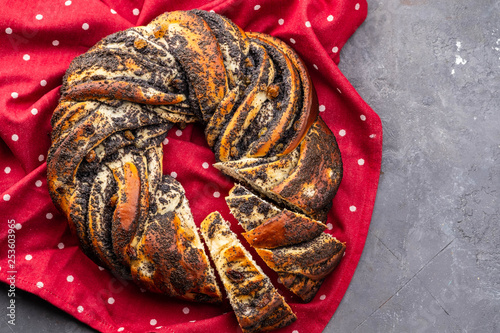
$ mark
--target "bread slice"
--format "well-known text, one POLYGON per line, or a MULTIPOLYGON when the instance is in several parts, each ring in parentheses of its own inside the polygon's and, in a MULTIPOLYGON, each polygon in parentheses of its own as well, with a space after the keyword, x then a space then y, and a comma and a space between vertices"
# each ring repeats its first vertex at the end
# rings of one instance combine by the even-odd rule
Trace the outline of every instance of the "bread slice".
POLYGON ((289 325, 297 319, 290 307, 273 286, 270 280, 253 260, 249 252, 244 248, 235 235, 230 229, 229 225, 217 211, 207 216, 201 225, 201 232, 209 249, 210 253, 220 277, 227 292, 230 303, 233 308, 239 324, 244 333, 274 330, 289 325))
POLYGON ((225 198, 228 205, 233 215, 246 231, 252 230, 260 225, 264 221, 279 214, 280 210, 274 206, 264 201, 239 184, 236 184, 231 190, 228 197, 225 198))
POLYGON ((257 252, 267 265, 277 273, 284 286, 299 297, 305 302, 311 301, 319 289, 325 277, 336 268, 343 256, 346 246, 334 237, 324 232, 326 225, 302 214, 279 208, 255 195, 251 191, 240 185, 235 185, 226 200, 231 212, 246 232, 242 234, 251 246, 255 248, 257 252))

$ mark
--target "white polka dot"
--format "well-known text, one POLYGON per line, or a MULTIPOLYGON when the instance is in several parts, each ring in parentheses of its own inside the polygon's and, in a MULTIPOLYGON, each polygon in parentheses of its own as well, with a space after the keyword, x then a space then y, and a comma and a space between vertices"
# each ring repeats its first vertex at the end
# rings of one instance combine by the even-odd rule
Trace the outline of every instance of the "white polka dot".
POLYGON ((184 314, 189 314, 190 310, 188 307, 184 307, 182 311, 183 311, 184 314))
POLYGON ((260 5, 256 5, 254 8, 254 10, 258 10, 262 7, 260 5))
POLYGON ((297 42, 292 38, 290 38, 290 42, 294 44, 297 42))
POLYGON ((299 333, 299 331, 298 330, 294 330, 294 331, 291 332, 293 333, 299 333))
POLYGON ((26 55, 23 55, 23 60, 28 61, 30 60, 30 56, 28 54, 24 54, 26 55))
POLYGON ((121 327, 116 330, 119 332, 120 332, 124 331, 124 327, 121 327))
POLYGON ((183 131, 179 129, 178 130, 177 129, 175 133, 177 136, 181 136, 183 132, 181 132, 183 131))
POLYGON ((220 192, 217 191, 213 193, 213 195, 215 198, 219 198, 220 196, 220 192))
POLYGON ((333 21, 334 18, 333 15, 329 15, 327 18, 327 19, 329 22, 333 21))
POLYGON ((18 98, 18 93, 16 92, 12 92, 11 95, 11 97, 15 99, 18 98))
POLYGON ((361 115, 360 118, 363 122, 364 121, 366 120, 366 116, 365 115, 361 115))
POLYGON ((70 6, 72 3, 73 2, 69 0, 65 2, 66 7, 67 6, 70 6))
POLYGON ((68 275, 66 280, 69 282, 73 282, 74 281, 74 277, 72 275, 68 275))
POLYGON ((346 131, 343 129, 339 131, 339 135, 341 136, 345 136, 346 135, 346 131))
POLYGON ((342 94, 342 90, 341 92, 340 88, 337 88, 337 91, 341 94, 342 94))
POLYGON ((28 261, 32 260, 32 255, 29 254, 25 256, 25 259, 28 261))
POLYGON ((150 321, 150 325, 154 326, 155 325, 157 324, 157 320, 155 319, 151 319, 150 321))
POLYGON ((326 299, 326 295, 321 295, 320 298, 320 300, 325 300, 326 299))
POLYGON ((46 86, 47 85, 47 81, 45 80, 41 80, 40 83, 41 86, 46 86))
POLYGON ((113 14, 117 14, 117 13, 114 9, 110 9, 110 12, 113 14))
POLYGON ((214 10, 210 10, 211 13, 215 13, 215 11, 214 10))
POLYGON ((140 10, 136 8, 134 9, 133 10, 133 15, 138 16, 140 14, 140 10))
POLYGON ((306 27, 311 27, 311 25, 310 21, 306 21, 305 24, 306 27))
POLYGON ((174 179, 175 178, 177 177, 177 173, 175 172, 171 172, 170 176, 171 175, 174 179))
POLYGON ((320 104, 319 109, 320 112, 324 112, 326 109, 327 108, 323 105, 321 105, 320 104))
POLYGON ((313 67, 317 70, 318 70, 318 66, 315 64, 313 64, 313 67))
POLYGON ((84 30, 88 30, 89 28, 89 24, 88 23, 84 23, 82 26, 83 31, 84 30))
POLYGON ((376 134, 372 134, 368 137, 373 138, 377 137, 376 136, 376 134))
POLYGON ((283 25, 284 23, 284 18, 283 20, 282 18, 278 20, 279 25, 283 25))
POLYGON ((5 173, 8 174, 11 172, 11 168, 10 167, 6 167, 4 170, 5 173))
POLYGON ((43 288, 44 285, 43 282, 37 282, 36 285, 38 288, 43 288))
POLYGON ((5 29, 5 33, 8 34, 12 34, 13 30, 12 32, 12 29, 9 27, 5 29))
POLYGON ((18 230, 22 229, 22 225, 20 223, 16 223, 15 228, 18 230))
POLYGON ((332 52, 335 53, 337 53, 339 49, 338 48, 337 46, 336 46, 332 48, 332 52))
POLYGON ((333 225, 330 223, 329 223, 325 226, 327 226, 328 230, 332 230, 333 229, 333 225))
POLYGON ((351 212, 355 212, 357 208, 353 205, 349 207, 349 208, 351 212))
POLYGON ((98 269, 101 271, 105 270, 104 269, 103 267, 99 266, 98 265, 98 269))
POLYGON ((38 111, 36 108, 33 108, 31 111, 32 114, 35 115, 39 112, 38 111))
POLYGON ((42 20, 43 19, 43 15, 39 14, 38 15, 37 14, 35 18, 38 20, 42 20))
POLYGON ((13 134, 11 138, 13 142, 14 141, 18 141, 19 140, 19 136, 17 134, 13 134))
POLYGON ((42 185, 42 181, 41 180, 37 180, 35 183, 36 187, 41 187, 42 185))
POLYGON ((209 168, 209 164, 206 162, 205 161, 202 165, 202 166, 204 169, 208 169, 209 168))
POLYGON ((52 43, 53 46, 58 46, 59 45, 59 41, 58 40, 54 40, 52 43))
POLYGON ((163 141, 163 144, 166 145, 169 143, 169 139, 167 138, 166 137, 163 141))
POLYGON ((53 214, 51 213, 47 213, 46 215, 46 219, 50 219, 49 220, 53 218, 53 214))
POLYGON ((77 311, 80 313, 82 313, 84 310, 83 305, 82 307, 81 305, 77 307, 77 311))
POLYGON ((10 196, 9 194, 5 194, 3 197, 4 202, 5 201, 9 201, 11 197, 10 196))
POLYGON ((44 155, 39 155, 38 159, 41 163, 44 159, 44 155))
POLYGON ((364 159, 359 159, 358 162, 359 165, 364 165, 365 162, 364 159))
POLYGON ((63 245, 65 244, 61 242, 62 243, 60 243, 56 246, 60 249, 62 249, 66 246, 63 245))
POLYGON ((115 303, 115 299, 113 297, 109 297, 111 298, 108 298, 108 304, 114 304, 115 303))
POLYGON ((359 10, 360 9, 360 5, 358 2, 355 6, 355 10, 359 10))

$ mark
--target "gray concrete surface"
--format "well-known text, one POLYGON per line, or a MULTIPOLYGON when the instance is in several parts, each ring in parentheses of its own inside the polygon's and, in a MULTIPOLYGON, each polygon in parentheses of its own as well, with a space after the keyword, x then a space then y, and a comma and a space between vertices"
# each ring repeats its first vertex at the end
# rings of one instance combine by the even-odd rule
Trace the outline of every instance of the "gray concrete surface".
MULTIPOLYGON (((384 127, 384 149, 380 185, 370 230, 364 252, 351 284, 341 304, 325 332, 500 332, 500 92, 500 1, 486 0, 392 0, 380 1, 368 0, 369 8, 368 18, 342 50, 340 68, 361 95, 381 117, 384 127)), ((21 294, 19 300, 19 324, 13 332, 93 332, 89 328, 32 295, 21 294)), ((11 332, 2 320, 0 332, 11 332)), ((0 289, 0 299, 6 294, 0 289)))
POLYGON ((439 1, 415 0, 368 1, 369 11, 367 20, 342 50, 340 68, 361 95, 381 117, 384 128, 384 149, 380 185, 366 246, 353 280, 338 310, 325 331, 330 333, 345 332, 500 332, 500 29, 500 1, 486 0, 443 0, 439 1))

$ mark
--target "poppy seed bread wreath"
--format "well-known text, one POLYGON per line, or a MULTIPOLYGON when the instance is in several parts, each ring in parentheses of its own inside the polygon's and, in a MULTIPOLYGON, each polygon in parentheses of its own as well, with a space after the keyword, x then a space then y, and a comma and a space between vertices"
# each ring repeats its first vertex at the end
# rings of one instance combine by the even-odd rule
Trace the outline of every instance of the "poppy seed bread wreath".
MULTIPOLYGON (((221 302, 221 293, 191 214, 184 190, 174 178, 162 174, 162 141, 173 124, 204 123, 206 139, 217 160, 216 167, 257 194, 261 199, 310 219, 324 222, 342 177, 342 162, 334 135, 319 116, 317 96, 305 67, 293 50, 280 40, 261 33, 243 31, 228 19, 211 12, 193 10, 163 13, 146 26, 135 27, 105 37, 87 52, 73 60, 64 77, 59 104, 52 117, 52 143, 47 160, 49 189, 53 202, 65 215, 84 253, 97 263, 149 290, 188 300, 210 302, 221 302)), ((333 269, 331 265, 321 270, 320 278, 333 269)))

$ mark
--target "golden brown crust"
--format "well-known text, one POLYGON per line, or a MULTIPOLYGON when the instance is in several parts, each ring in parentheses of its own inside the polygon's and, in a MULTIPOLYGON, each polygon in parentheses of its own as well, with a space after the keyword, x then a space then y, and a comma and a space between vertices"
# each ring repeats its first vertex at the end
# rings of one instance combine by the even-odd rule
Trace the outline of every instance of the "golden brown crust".
POLYGON ((306 217, 284 210, 279 214, 267 220, 262 224, 251 230, 242 234, 251 246, 258 248, 265 248, 270 249, 283 246, 291 245, 307 241, 316 237, 326 229, 325 225, 317 221, 312 220, 306 217))
POLYGON ((87 82, 73 86, 67 91, 63 97, 63 100, 69 100, 73 101, 86 100, 91 98, 124 100, 139 103, 154 105, 162 105, 177 104, 185 100, 185 96, 180 94, 170 94, 132 84, 128 82, 109 82, 105 80, 99 81, 87 82))
MULTIPOLYGON (((112 226, 112 234, 113 244, 115 251, 120 257, 125 258, 126 254, 125 251, 126 247, 132 239, 136 231, 139 219, 141 189, 141 184, 138 173, 137 167, 131 163, 125 163, 120 173, 116 170, 112 170, 118 187, 118 197, 113 217, 114 222, 112 226)), ((127 261, 123 259, 125 263, 127 261)))

